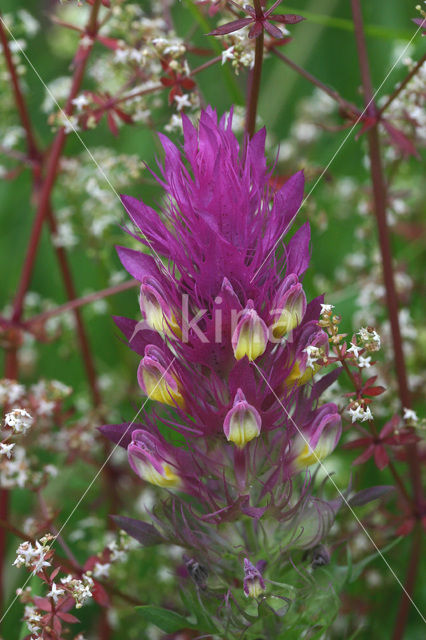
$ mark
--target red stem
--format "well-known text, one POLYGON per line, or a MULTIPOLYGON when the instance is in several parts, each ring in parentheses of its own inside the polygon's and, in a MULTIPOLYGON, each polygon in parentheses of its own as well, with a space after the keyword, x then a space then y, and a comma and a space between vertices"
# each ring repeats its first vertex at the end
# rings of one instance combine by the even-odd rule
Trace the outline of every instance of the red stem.
MULTIPOLYGON (((17 292, 14 303, 12 316, 13 320, 20 320, 22 315, 24 298, 30 282, 41 234, 43 222, 46 216, 51 194, 59 169, 59 162, 66 140, 65 130, 62 126, 56 136, 51 147, 47 163, 46 177, 41 188, 36 215, 33 226, 17 292)), ((80 89, 91 47, 82 47, 82 56, 76 67, 72 80, 71 89, 64 110, 66 116, 72 115, 73 111, 72 101, 77 95, 80 89)), ((93 5, 88 24, 87 32, 93 35, 95 31, 97 16, 101 0, 97 0, 93 5)))
POLYGON ((17 74, 10 50, 8 39, 5 32, 3 20, 0 13, 0 40, 2 44, 3 50, 15 97, 15 101, 24 130, 25 128, 29 159, 35 159, 39 157, 37 146, 35 141, 29 116, 23 96, 20 87, 17 74))
MULTIPOLYGON (((400 400, 403 407, 410 407, 411 401, 408 386, 405 361, 398 315, 398 302, 394 279, 389 229, 386 216, 387 198, 380 149, 380 143, 377 123, 367 131, 375 211, 383 268, 387 307, 390 321, 397 379, 400 400)), ((368 114, 375 118, 378 112, 373 97, 373 89, 371 79, 360 4, 360 0, 351 0, 355 32, 364 96, 364 100, 368 114)), ((416 445, 408 445, 406 451, 415 503, 419 505, 421 500, 422 490, 419 459, 416 445)), ((419 551, 419 545, 417 538, 413 538, 410 563, 409 582, 406 586, 407 593, 411 596, 414 588, 418 563, 414 562, 413 558, 417 558, 419 551)), ((403 636, 410 600, 404 592, 402 598, 398 617, 398 635, 394 635, 394 640, 400 640, 403 636), (404 619, 404 624, 399 623, 401 615, 404 619)))
MULTIPOLYGON (((422 553, 422 539, 423 535, 420 523, 418 521, 413 532, 412 545, 405 583, 406 592, 411 595, 414 591, 417 575, 422 553)), ((395 623, 394 632, 392 638, 394 640, 401 640, 404 636, 405 629, 411 602, 405 594, 404 594, 399 607, 395 623)))
MULTIPOLYGON (((258 103, 262 70, 264 46, 264 36, 263 25, 262 27, 262 31, 256 39, 255 48, 255 60, 250 82, 249 98, 246 115, 245 132, 249 138, 252 138, 255 132, 256 118, 258 103)), ((256 13, 256 17, 263 15, 262 6, 261 8, 260 0, 254 0, 254 5, 256 13)))
POLYGON ((346 100, 336 91, 327 86, 320 80, 291 60, 274 47, 270 48, 274 54, 297 73, 316 86, 338 103, 348 114, 359 118, 361 111, 354 105, 346 100))
POLYGON ((75 309, 95 301, 121 292, 134 287, 141 283, 135 280, 131 280, 96 292, 73 300, 47 311, 34 316, 30 318, 24 323, 24 327, 30 328, 33 325, 42 324, 50 318, 75 309))
POLYGON ((426 59, 426 55, 423 55, 413 68, 404 79, 391 94, 385 103, 378 112, 378 117, 381 117, 386 110, 387 110, 389 106, 401 92, 422 66, 426 59))
MULTIPOLYGON (((50 200, 50 196, 58 170, 58 165, 65 141, 65 129, 61 128, 54 141, 50 151, 47 168, 47 176, 42 187, 36 215, 33 226, 17 292, 13 306, 12 321, 20 321, 23 309, 23 301, 28 288, 41 235, 42 226, 50 200)), ((27 138, 28 153, 31 159, 39 161, 40 157, 37 149, 24 99, 20 87, 2 20, 0 20, 0 39, 2 43, 8 69, 10 75, 17 107, 27 138)), ((71 115, 73 108, 72 101, 79 91, 89 53, 91 48, 85 49, 84 54, 73 75, 71 91, 64 110, 66 115, 71 115)), ((18 374, 17 348, 10 348, 6 355, 6 369, 5 374, 7 378, 16 379, 18 374)), ((0 534, 0 605, 3 601, 3 580, 4 574, 3 565, 6 554, 6 530, 1 527, 0 534)), ((91 11, 87 27, 87 34, 95 34, 100 0, 96 0, 91 11)), ((9 490, 0 490, 0 519, 8 520, 9 490)), ((39 162, 32 172, 36 183, 39 177, 39 162)))
MULTIPOLYGON (((93 358, 85 328, 79 307, 73 309, 81 352, 92 396, 94 407, 100 406, 101 399, 97 382, 96 373, 93 358)), ((62 275, 66 292, 69 300, 74 301, 77 297, 77 293, 74 285, 70 268, 65 250, 61 247, 55 247, 55 250, 62 275)), ((53 213, 49 207, 47 214, 47 221, 52 235, 56 234, 57 230, 56 222, 53 213)))

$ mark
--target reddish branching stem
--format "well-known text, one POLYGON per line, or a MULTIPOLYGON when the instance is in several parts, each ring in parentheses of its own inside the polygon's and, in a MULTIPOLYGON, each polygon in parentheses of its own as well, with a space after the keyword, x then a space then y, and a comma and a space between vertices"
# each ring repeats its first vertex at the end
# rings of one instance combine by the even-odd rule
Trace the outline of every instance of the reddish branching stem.
POLYGON ((350 117, 357 118, 360 116, 361 112, 355 105, 346 100, 336 91, 324 83, 302 67, 301 67, 274 47, 270 48, 274 54, 297 73, 324 92, 335 101, 350 117))
MULTIPOLYGON (((400 401, 403 407, 410 407, 411 403, 398 314, 398 300, 395 286, 392 259, 390 236, 387 221, 387 196, 382 164, 378 127, 377 123, 367 131, 374 204, 383 268, 383 274, 386 293, 386 301, 390 321, 394 354, 400 401)), ((368 115, 376 118, 378 113, 374 100, 360 2, 359 0, 351 0, 357 48, 365 103, 368 115)), ((416 574, 416 565, 413 561, 413 557, 418 557, 421 537, 413 536, 409 576, 398 614, 398 620, 397 631, 394 636, 394 640, 400 640, 403 636, 409 608, 411 595, 414 589, 416 574), (402 617, 404 622, 400 623, 402 617)), ((408 445, 406 449, 407 460, 411 461, 409 465, 414 500, 416 504, 420 503, 422 491, 420 467, 416 445, 408 445)))
POLYGON ((4 27, 4 23, 0 13, 0 40, 2 47, 14 94, 16 106, 26 135, 28 155, 31 160, 37 159, 39 156, 38 150, 34 136, 31 123, 25 101, 22 94, 15 66, 13 62, 8 40, 4 27))
MULTIPOLYGON (((94 362, 80 309, 76 306, 73 310, 80 347, 81 352, 88 380, 94 406, 96 407, 100 405, 101 399, 98 386, 94 362)), ((66 253, 62 247, 55 247, 55 250, 67 295, 70 302, 78 299, 66 253)), ((53 213, 49 207, 47 214, 47 221, 50 229, 51 235, 55 235, 57 231, 57 225, 53 213)))
MULTIPOLYGON (((261 33, 257 36, 255 44, 255 54, 254 67, 250 79, 249 97, 246 115, 245 132, 248 137, 252 138, 255 132, 256 119, 262 70, 264 47, 264 33, 262 28, 261 33)), ((254 5, 256 13, 256 16, 262 15, 262 9, 260 0, 254 0, 254 5)))
POLYGON ((378 113, 378 117, 381 117, 388 108, 393 101, 394 101, 407 85, 411 79, 415 76, 426 60, 426 55, 423 55, 420 59, 407 75, 403 81, 398 85, 388 98, 383 106, 379 109, 378 113))
POLYGON ((74 299, 64 304, 29 318, 23 325, 29 329, 29 328, 44 324, 48 319, 76 309, 96 301, 116 294, 139 285, 138 281, 134 280, 130 280, 79 298, 74 299))

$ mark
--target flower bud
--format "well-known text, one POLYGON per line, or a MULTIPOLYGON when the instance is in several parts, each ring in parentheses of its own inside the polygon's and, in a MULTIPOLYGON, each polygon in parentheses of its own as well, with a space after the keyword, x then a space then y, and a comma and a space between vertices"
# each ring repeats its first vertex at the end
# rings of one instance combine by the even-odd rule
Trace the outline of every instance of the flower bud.
POLYGON ((298 471, 320 462, 330 454, 336 446, 341 434, 341 420, 340 416, 337 412, 329 413, 331 407, 335 410, 335 405, 324 405, 320 414, 317 419, 318 426, 313 431, 309 437, 303 436, 299 434, 293 444, 292 452, 296 454, 293 464, 298 471))
POLYGON ((148 276, 143 279, 141 284, 139 301, 141 310, 149 326, 156 331, 171 338, 181 337, 181 330, 178 324, 174 313, 170 305, 167 303, 160 284, 155 278, 148 276))
POLYGON ((184 401, 176 378, 167 367, 161 352, 155 345, 148 345, 145 349, 145 354, 138 368, 138 381, 140 386, 144 392, 149 398, 174 407, 175 406, 183 407, 184 401))
POLYGON ((238 389, 234 399, 233 407, 228 412, 225 418, 223 426, 225 435, 228 441, 232 441, 240 448, 244 447, 251 440, 259 436, 261 428, 261 418, 256 408, 248 403, 241 389, 238 389))
POLYGON ((244 560, 244 579, 243 586, 246 597, 251 597, 256 598, 265 592, 265 583, 263 578, 259 570, 246 558, 244 560))
POLYGON ((284 280, 275 297, 271 314, 277 317, 278 315, 278 320, 272 326, 272 333, 275 338, 280 338, 294 329, 301 323, 306 310, 306 297, 301 284, 295 274, 291 274, 284 280))
POLYGON ((234 353, 236 359, 239 360, 247 356, 250 361, 254 361, 258 357, 263 354, 267 346, 268 334, 268 330, 266 324, 259 316, 253 306, 253 302, 249 300, 247 306, 242 313, 241 317, 234 331, 232 338, 232 345, 234 353))
POLYGON ((128 447, 128 456, 130 465, 137 475, 147 482, 160 487, 179 489, 182 483, 176 469, 176 463, 168 450, 168 446, 162 443, 160 439, 146 431, 142 430, 135 430, 132 434, 132 441, 128 447))

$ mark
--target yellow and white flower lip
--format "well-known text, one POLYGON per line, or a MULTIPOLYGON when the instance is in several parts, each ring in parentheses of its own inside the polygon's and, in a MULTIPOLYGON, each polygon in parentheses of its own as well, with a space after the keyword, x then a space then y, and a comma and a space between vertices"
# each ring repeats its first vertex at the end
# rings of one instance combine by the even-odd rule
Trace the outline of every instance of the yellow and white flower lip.
POLYGON ((265 352, 268 340, 268 329, 265 323, 260 317, 256 311, 252 300, 249 300, 233 333, 232 340, 232 345, 235 357, 238 361, 246 356, 250 361, 254 361, 265 352))
POLYGON ((168 368, 160 349, 154 345, 148 345, 145 349, 145 354, 140 363, 138 369, 138 381, 141 388, 147 396, 151 399, 173 407, 177 406, 182 408, 184 405, 184 400, 178 380, 174 373, 168 368))
POLYGON ((138 475, 144 480, 152 484, 163 488, 178 489, 182 487, 182 480, 178 472, 176 463, 164 444, 158 438, 146 431, 142 430, 135 430, 132 434, 132 440, 128 447, 128 456, 130 465, 137 475, 138 475))
POLYGON ((234 399, 233 407, 228 412, 225 418, 223 428, 227 440, 233 442, 238 448, 242 448, 249 442, 260 435, 261 429, 261 418, 256 408, 248 403, 241 389, 238 389, 234 399))
MULTIPOLYGON (((339 440, 341 433, 341 418, 337 411, 337 407, 335 413, 330 412, 330 405, 324 405, 324 416, 316 419, 317 425, 312 432, 311 435, 299 433, 295 438, 292 445, 292 452, 294 456, 292 464, 295 470, 302 470, 320 462, 333 452, 339 440)), ((335 406, 331 404, 331 409, 335 406)))
POLYGON ((276 318, 270 329, 274 338, 282 338, 301 324, 307 306, 306 297, 302 285, 295 274, 290 274, 283 282, 274 298, 273 307, 270 314, 276 318))
POLYGON ((142 313, 145 318, 147 323, 152 329, 165 336, 171 339, 181 338, 182 334, 181 328, 178 323, 175 313, 171 306, 167 303, 159 282, 153 276, 148 276, 143 278, 140 290, 139 302, 142 313))

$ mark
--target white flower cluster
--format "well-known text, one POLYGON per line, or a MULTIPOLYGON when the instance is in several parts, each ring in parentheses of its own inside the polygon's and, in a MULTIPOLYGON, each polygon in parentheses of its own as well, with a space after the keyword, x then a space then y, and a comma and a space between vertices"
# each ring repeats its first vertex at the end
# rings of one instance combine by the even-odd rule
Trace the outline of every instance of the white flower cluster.
POLYGON ((252 41, 248 40, 247 35, 242 32, 237 32, 232 35, 231 41, 234 43, 222 52, 222 66, 229 60, 237 75, 242 68, 252 69, 254 64, 254 50, 252 41))
POLYGON ((29 430, 33 423, 33 418, 25 409, 15 408, 10 412, 5 415, 5 426, 11 428, 14 434, 25 434, 29 430))
POLYGON ((372 412, 368 406, 365 408, 357 403, 356 402, 356 406, 349 408, 348 412, 351 417, 353 423, 357 421, 363 422, 372 420, 373 418, 372 412))
POLYGON ((30 469, 28 461, 26 457, 26 451, 23 447, 17 446, 13 451, 13 458, 9 455, 11 447, 11 444, 2 443, 2 453, 8 457, 1 459, 0 470, 0 487, 5 488, 12 488, 17 486, 21 488, 25 486, 30 476, 30 469))
POLYGON ((417 423, 419 419, 416 412, 413 410, 408 408, 404 408, 403 411, 403 419, 407 422, 413 423, 417 423))
MULTIPOLYGON (((420 68, 390 105, 386 112, 389 119, 393 124, 399 128, 409 137, 414 137, 414 143, 420 146, 426 145, 426 107, 425 93, 424 89, 426 80, 426 62, 420 68)), ((403 61, 409 72, 414 66, 416 62, 409 58, 405 58, 403 61)), ((386 97, 382 99, 385 101, 386 97)))
POLYGON ((361 328, 358 334, 362 343, 362 346, 368 350, 374 352, 380 350, 381 346, 381 340, 379 335, 375 329, 369 327, 367 328, 361 328))
POLYGON ((17 556, 13 564, 17 568, 24 566, 31 569, 33 575, 37 574, 45 568, 52 566, 46 559, 50 550, 49 546, 46 544, 51 540, 51 536, 46 536, 39 541, 37 539, 34 547, 31 542, 27 541, 20 544, 17 550, 17 556))
POLYGON ((186 47, 183 41, 179 38, 173 37, 175 38, 157 37, 159 38, 154 38, 151 42, 154 47, 162 56, 170 56, 175 59, 180 57, 184 55, 186 51, 186 47))
POLYGON ((7 404, 13 404, 21 398, 25 393, 25 387, 13 380, 8 379, 4 379, 0 381, 0 404, 4 405, 7 404))
POLYGON ((85 573, 84 573, 80 579, 75 578, 70 574, 64 578, 61 579, 61 584, 64 585, 68 592, 72 595, 76 602, 76 608, 81 608, 88 599, 92 597, 92 591, 94 583, 91 577, 85 573))
POLYGON ((24 611, 24 615, 23 617, 31 634, 35 634, 42 630, 40 624, 42 616, 34 606, 30 605, 26 605, 24 611))

